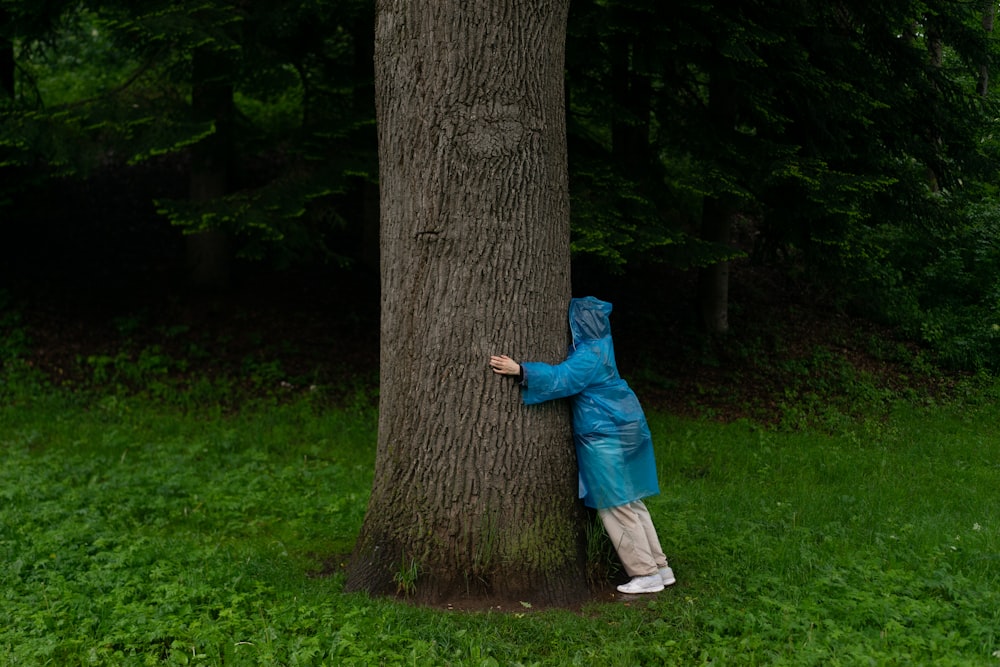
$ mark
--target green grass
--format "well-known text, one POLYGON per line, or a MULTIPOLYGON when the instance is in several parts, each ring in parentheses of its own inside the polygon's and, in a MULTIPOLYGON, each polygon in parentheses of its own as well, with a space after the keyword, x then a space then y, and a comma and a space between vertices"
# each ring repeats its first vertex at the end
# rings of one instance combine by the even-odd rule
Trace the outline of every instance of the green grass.
POLYGON ((846 664, 996 664, 1000 640, 998 498, 994 490, 1000 478, 1000 439, 992 435, 996 412, 963 415, 940 409, 928 415, 900 405, 886 422, 863 422, 835 435, 808 432, 780 433, 742 424, 722 427, 658 419, 656 429, 666 454, 660 458, 662 495, 651 503, 679 577, 691 585, 691 606, 699 608, 682 634, 706 640, 705 654, 729 663, 846 664))
POLYGON ((591 603, 581 613, 527 609, 473 613, 426 609, 344 592, 338 559, 348 552, 361 523, 372 476, 376 430, 374 410, 363 406, 334 410, 306 399, 283 405, 265 401, 231 415, 204 408, 181 410, 135 398, 91 397, 40 390, 9 394, 0 414, 0 665, 662 665, 666 664, 785 665, 1000 665, 1000 437, 993 435, 999 412, 990 405, 917 409, 899 404, 887 418, 840 422, 837 430, 787 432, 743 423, 727 425, 652 415, 663 492, 648 502, 679 583, 641 604, 591 603))

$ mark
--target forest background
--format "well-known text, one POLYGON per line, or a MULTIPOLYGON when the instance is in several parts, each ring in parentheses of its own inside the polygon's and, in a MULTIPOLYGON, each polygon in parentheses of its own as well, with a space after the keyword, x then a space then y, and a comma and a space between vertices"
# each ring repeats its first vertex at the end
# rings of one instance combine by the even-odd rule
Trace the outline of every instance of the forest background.
MULTIPOLYGON (((574 2, 570 16, 566 78, 575 291, 613 301, 621 367, 649 402, 669 407, 774 417, 791 398, 841 392, 847 367, 887 384, 958 373, 987 376, 1000 369, 996 106, 988 81, 997 57, 991 2, 751 2, 723 10, 709 2, 630 1, 574 2)), ((28 333, 3 339, 4 359, 20 356, 63 385, 111 382, 137 385, 138 374, 191 385, 222 377, 235 393, 251 385, 290 388, 377 384, 377 169, 371 58, 374 6, 368 2, 1 2, 0 9, 0 298, 4 326, 28 333)))
MULTIPOLYGON (((0 0, 0 424, 4 451, 0 536, 6 597, 0 612, 0 654, 17 661, 103 664, 639 664, 645 663, 820 664, 851 661, 994 665, 997 650, 994 400, 999 359, 996 106, 989 79, 997 63, 993 2, 703 2, 572 2, 566 68, 574 292, 612 300, 619 365, 650 413, 668 492, 652 500, 680 578, 676 587, 646 605, 605 605, 574 615, 535 615, 529 599, 502 614, 431 612, 342 592, 343 559, 356 537, 372 472, 373 415, 379 388, 378 173, 371 64, 374 2, 35 2, 0 0)), ((402 562, 394 578, 404 598, 419 575, 402 562)))

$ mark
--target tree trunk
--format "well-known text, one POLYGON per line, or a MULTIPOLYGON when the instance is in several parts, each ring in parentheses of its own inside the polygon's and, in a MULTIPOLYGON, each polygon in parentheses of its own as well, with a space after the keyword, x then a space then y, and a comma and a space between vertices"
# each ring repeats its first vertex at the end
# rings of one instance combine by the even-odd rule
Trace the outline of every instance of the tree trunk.
POLYGON ((378 0, 375 63, 380 166, 382 307, 380 415, 375 479, 367 513, 348 571, 347 589, 380 594, 405 593, 424 603, 470 597, 560 604, 578 600, 587 593, 583 556, 584 513, 576 498, 577 476, 566 402, 523 407, 516 383, 492 374, 487 364, 490 353, 508 353, 516 358, 558 362, 566 355, 569 290, 569 214, 563 86, 564 50, 568 0, 539 3, 528 0, 378 0))
MULTIPOLYGON (((189 198, 194 202, 204 202, 224 196, 228 193, 231 156, 234 107, 230 65, 225 56, 206 46, 195 51, 192 63, 192 110, 195 121, 213 121, 216 131, 193 146, 189 186, 189 198)), ((224 291, 229 285, 231 269, 231 254, 228 236, 223 230, 209 230, 191 234, 186 237, 186 251, 189 284, 196 289, 212 292, 224 291)))
MULTIPOLYGON (((611 78, 610 85, 612 98, 611 147, 612 156, 626 174, 639 181, 656 181, 655 176, 651 176, 656 161, 650 142, 650 121, 652 117, 653 87, 649 77, 639 66, 647 62, 650 45, 643 41, 645 35, 632 33, 619 33, 608 40, 608 57, 611 68, 611 78)), ((609 18, 612 22, 624 25, 634 25, 642 20, 642 15, 620 6, 613 6, 609 18)))
MULTIPOLYGON (((992 0, 986 0, 983 4, 983 13, 982 24, 983 30, 989 35, 993 33, 996 14, 996 3, 992 0)), ((977 84, 977 91, 980 96, 984 98, 988 96, 989 92, 989 65, 984 62, 980 67, 980 72, 977 84)))
MULTIPOLYGON (((6 97, 13 100, 15 95, 15 69, 14 44, 10 39, 4 36, 0 35, 0 98, 6 97)), ((6 10, 0 8, 0 26, 7 24, 10 20, 10 13, 6 10)))
POLYGON ((617 36, 609 43, 611 66, 611 87, 614 100, 614 108, 612 124, 612 151, 615 161, 633 178, 648 178, 651 167, 650 126, 652 88, 647 76, 634 71, 633 62, 642 46, 628 36, 617 36))
MULTIPOLYGON (((723 334, 728 332, 728 294, 730 267, 730 261, 721 261, 701 269, 699 274, 698 297, 701 324, 708 334, 723 334)), ((703 203, 702 222, 702 239, 714 243, 729 245, 732 241, 732 225, 733 209, 718 198, 706 197, 703 203)))
MULTIPOLYGON (((933 127, 929 131, 929 141, 930 147, 926 167, 926 178, 929 191, 933 193, 940 192, 941 187, 940 179, 943 175, 937 167, 941 162, 940 157, 943 151, 943 140, 937 128, 933 127)), ((944 53, 944 43, 935 21, 925 16, 926 47, 928 51, 930 68, 934 70, 940 70, 943 65, 944 53)), ((932 81, 932 88, 936 95, 934 100, 929 103, 938 107, 941 94, 940 87, 932 81)), ((937 116, 933 112, 931 116, 937 116)))
MULTIPOLYGON (((723 334, 728 332, 728 292, 730 273, 730 263, 727 259, 699 269, 698 298, 700 321, 705 331, 710 334, 723 334)), ((702 208, 701 239, 714 244, 730 245, 732 241, 732 219, 737 208, 732 196, 725 194, 704 197, 702 208)), ((709 113, 716 128, 725 135, 730 132, 737 119, 737 103, 732 92, 732 77, 724 67, 717 67, 712 75, 709 97, 709 113)))

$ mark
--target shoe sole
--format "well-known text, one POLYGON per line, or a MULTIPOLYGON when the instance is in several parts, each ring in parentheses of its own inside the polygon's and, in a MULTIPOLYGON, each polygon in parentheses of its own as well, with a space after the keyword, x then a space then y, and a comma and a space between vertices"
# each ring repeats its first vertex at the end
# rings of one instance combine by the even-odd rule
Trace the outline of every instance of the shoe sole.
POLYGON ((623 594, 632 595, 654 593, 664 590, 664 586, 662 585, 658 587, 647 588, 639 590, 624 590, 623 587, 618 587, 618 591, 623 594))

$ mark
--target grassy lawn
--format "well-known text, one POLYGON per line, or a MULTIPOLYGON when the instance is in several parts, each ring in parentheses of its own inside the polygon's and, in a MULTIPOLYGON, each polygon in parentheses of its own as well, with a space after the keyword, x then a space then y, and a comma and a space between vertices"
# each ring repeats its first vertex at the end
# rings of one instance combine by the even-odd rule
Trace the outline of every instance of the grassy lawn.
POLYGON ((76 396, 43 391, 11 396, 0 409, 0 665, 641 665, 698 664, 877 665, 881 664, 1000 665, 1000 439, 995 428, 1000 412, 991 405, 918 409, 901 403, 887 418, 836 421, 821 429, 789 430, 651 415, 663 493, 648 502, 677 576, 678 584, 642 602, 593 602, 579 613, 531 608, 476 613, 430 609, 343 593, 337 557, 348 553, 361 523, 371 480, 376 436, 375 413, 364 403, 334 411, 305 399, 289 404, 261 403, 232 416, 207 408, 171 409, 138 399, 76 396))

